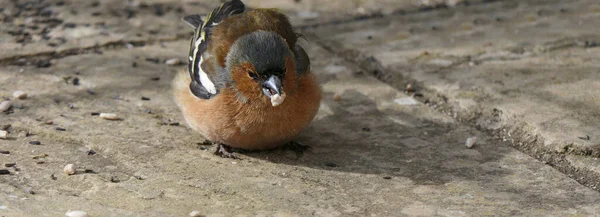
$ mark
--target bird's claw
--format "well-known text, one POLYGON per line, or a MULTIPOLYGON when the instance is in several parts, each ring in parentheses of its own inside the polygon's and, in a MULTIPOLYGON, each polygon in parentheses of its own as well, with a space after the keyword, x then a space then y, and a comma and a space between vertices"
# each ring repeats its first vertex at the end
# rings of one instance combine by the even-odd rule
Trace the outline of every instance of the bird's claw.
POLYGON ((304 145, 300 143, 293 141, 291 141, 285 145, 284 148, 290 150, 294 151, 298 157, 304 156, 303 155, 306 150, 307 151, 311 151, 312 149, 312 147, 308 145, 304 145))
POLYGON ((231 149, 232 148, 224 144, 219 143, 216 150, 214 154, 224 158, 240 159, 235 154, 231 149))

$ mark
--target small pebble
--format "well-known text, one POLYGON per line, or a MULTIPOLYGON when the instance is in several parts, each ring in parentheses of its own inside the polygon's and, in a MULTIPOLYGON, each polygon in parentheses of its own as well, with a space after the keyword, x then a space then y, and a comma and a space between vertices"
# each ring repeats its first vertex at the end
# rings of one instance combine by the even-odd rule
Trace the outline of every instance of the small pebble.
POLYGON ((176 58, 171 58, 173 59, 169 59, 165 61, 165 64, 168 65, 172 66, 174 65, 178 65, 182 62, 180 60, 176 58))
POLYGON ((148 97, 143 97, 145 96, 141 97, 141 100, 147 101, 152 100, 148 97))
POLYGON ((13 94, 13 97, 19 99, 21 99, 22 100, 27 98, 27 93, 26 93, 23 91, 17 90, 19 91, 15 91, 13 94))
POLYGON ((38 159, 48 157, 48 154, 44 154, 46 153, 32 157, 32 159, 38 159))
POLYGON ((29 144, 34 145, 41 145, 41 142, 39 141, 30 141, 29 144))
POLYGON ((7 139, 8 137, 8 131, 2 130, 0 130, 0 139, 7 139))
POLYGON ((0 169, 0 175, 5 175, 10 174, 10 171, 6 169, 0 169))
POLYGON ((57 177, 53 174, 51 174, 50 177, 52 180, 57 180, 57 177))
POLYGON ((5 163, 5 167, 9 168, 12 167, 16 166, 16 163, 5 163))
POLYGON ((68 164, 64 167, 63 172, 68 175, 72 175, 76 173, 76 170, 74 164, 68 164))
POLYGON ((413 89, 412 84, 408 83, 410 84, 407 84, 404 90, 406 92, 411 92, 415 90, 413 89))
POLYGON ((190 211, 189 216, 192 217, 200 217, 203 215, 198 211, 195 210, 191 212, 190 211))
POLYGON ((467 139, 465 144, 467 148, 471 148, 475 145, 476 139, 476 137, 471 137, 467 139))
POLYGON ((124 98, 119 95, 116 95, 112 97, 112 99, 119 100, 123 100, 128 101, 128 100, 124 98))
POLYGON ((58 131, 66 131, 66 129, 64 128, 58 127, 54 128, 58 131))
POLYGON ((0 112, 4 112, 8 111, 11 107, 12 105, 11 101, 7 101, 9 100, 0 102, 0 112))
POLYGON ((78 211, 77 210, 73 211, 69 211, 64 214, 68 217, 88 217, 88 216, 87 212, 82 211, 78 211))
POLYGON ((119 183, 120 181, 117 177, 113 176, 110 178, 111 183, 112 182, 115 183, 119 183))
POLYGON ((336 164, 332 162, 327 162, 325 165, 329 167, 337 167, 337 164, 336 164))
POLYGON ((171 126, 178 126, 181 124, 178 122, 172 122, 167 125, 171 126))
POLYGON ((10 154, 10 151, 2 150, 0 150, 0 154, 10 154))
POLYGON ((337 94, 333 96, 333 100, 336 101, 340 101, 341 100, 341 96, 337 94))
POLYGON ((417 105, 419 102, 413 98, 411 97, 401 97, 403 98, 398 98, 394 100, 394 102, 400 105, 417 105))
POLYGON ((152 63, 158 64, 160 62, 159 58, 146 58, 145 60, 149 62, 154 62, 152 63))
POLYGON ((150 79, 154 81, 159 81, 160 79, 160 77, 151 77, 150 79))
POLYGON ((47 125, 52 125, 53 123, 53 121, 51 120, 49 120, 44 123, 47 125))
POLYGON ((36 192, 30 189, 25 189, 25 193, 33 195, 37 194, 36 193, 36 192))
POLYGON ((385 179, 391 179, 393 177, 387 176, 382 177, 385 179))
POLYGON ((87 155, 95 155, 96 153, 97 152, 93 150, 89 150, 87 153, 87 155))
POLYGON ((100 113, 99 115, 100 117, 105 119, 108 120, 121 120, 121 119, 117 114, 113 113, 100 113))
POLYGON ((73 85, 78 86, 80 84, 79 80, 80 82, 79 77, 78 79, 77 77, 73 79, 72 82, 73 85))
POLYGON ((98 116, 101 114, 98 112, 92 112, 91 115, 94 116, 98 116))
POLYGON ((134 176, 134 178, 136 178, 138 180, 143 180, 143 177, 139 176, 134 176))

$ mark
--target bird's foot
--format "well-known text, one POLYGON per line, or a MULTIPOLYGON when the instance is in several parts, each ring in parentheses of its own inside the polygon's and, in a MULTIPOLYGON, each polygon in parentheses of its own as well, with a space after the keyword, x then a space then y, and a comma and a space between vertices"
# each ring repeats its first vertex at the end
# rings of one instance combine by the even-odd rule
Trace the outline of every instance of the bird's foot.
POLYGON ((232 148, 224 144, 220 143, 219 142, 216 150, 214 154, 224 158, 240 159, 234 154, 236 153, 232 151, 232 148))
POLYGON ((283 149, 295 151, 294 152, 296 153, 297 157, 299 157, 303 156, 304 152, 307 151, 311 151, 312 149, 312 147, 308 145, 304 145, 298 142, 292 141, 291 141, 285 145, 283 149))

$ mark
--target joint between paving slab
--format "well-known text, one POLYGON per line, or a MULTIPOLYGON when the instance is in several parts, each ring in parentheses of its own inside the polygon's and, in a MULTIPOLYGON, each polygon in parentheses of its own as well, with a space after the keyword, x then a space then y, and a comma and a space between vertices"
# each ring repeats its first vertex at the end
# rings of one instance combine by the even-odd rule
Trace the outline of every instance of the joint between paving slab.
MULTIPOLYGON (((448 103, 448 97, 441 93, 425 86, 415 79, 404 76, 399 73, 392 73, 387 69, 375 58, 371 56, 367 56, 356 50, 344 48, 335 41, 323 40, 312 34, 306 35, 320 46, 354 64, 371 75, 397 89, 402 89, 408 84, 419 90, 424 96, 417 99, 430 107, 459 121, 491 135, 500 141, 507 142, 514 148, 552 166, 582 184, 600 192, 600 174, 587 168, 575 166, 565 158, 570 155, 593 157, 600 157, 600 144, 592 147, 581 148, 572 144, 565 144, 563 150, 550 150, 546 148, 545 141, 542 135, 533 132, 528 124, 513 118, 501 118, 502 111, 495 108, 485 108, 480 106, 474 111, 464 111, 448 103), (497 128, 483 127, 480 122, 496 123, 497 128)), ((562 46, 539 50, 539 52, 550 52, 560 49, 577 46, 586 47, 586 43, 580 43, 582 38, 590 39, 590 36, 569 38, 547 43, 545 45, 559 44, 563 43, 569 46, 562 46), (565 43, 560 41, 570 42, 565 43)), ((451 68, 459 64, 454 64, 445 68, 451 68)))

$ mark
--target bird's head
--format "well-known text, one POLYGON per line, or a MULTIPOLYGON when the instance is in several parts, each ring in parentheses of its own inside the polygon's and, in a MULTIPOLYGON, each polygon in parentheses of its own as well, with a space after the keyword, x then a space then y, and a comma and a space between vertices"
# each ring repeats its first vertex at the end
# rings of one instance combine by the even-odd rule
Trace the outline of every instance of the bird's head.
POLYGON ((256 31, 238 38, 231 47, 226 57, 226 68, 231 74, 236 90, 245 97, 252 99, 258 98, 269 99, 273 107, 277 106, 283 103, 286 97, 286 90, 289 90, 293 84, 293 76, 295 77, 293 54, 284 38, 275 32, 261 31, 256 31))

